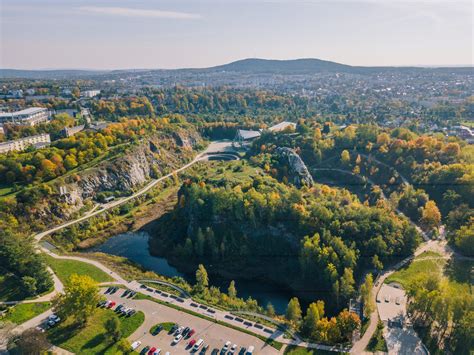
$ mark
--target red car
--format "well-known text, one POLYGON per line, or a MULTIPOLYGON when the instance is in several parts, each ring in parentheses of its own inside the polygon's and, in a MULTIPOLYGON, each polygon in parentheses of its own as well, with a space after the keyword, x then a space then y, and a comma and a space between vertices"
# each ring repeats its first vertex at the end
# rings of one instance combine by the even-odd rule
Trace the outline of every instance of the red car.
POLYGON ((191 330, 190 330, 186 336, 186 338, 189 338, 195 334, 195 330, 193 329, 191 330))
POLYGON ((112 301, 108 306, 108 308, 113 308, 116 304, 116 302, 112 301))
POLYGON ((156 347, 152 347, 148 352, 148 355, 153 355, 153 353, 157 350, 156 347))
POLYGON ((194 340, 193 338, 188 344, 189 347, 195 346, 194 345, 196 342, 195 338, 194 340))

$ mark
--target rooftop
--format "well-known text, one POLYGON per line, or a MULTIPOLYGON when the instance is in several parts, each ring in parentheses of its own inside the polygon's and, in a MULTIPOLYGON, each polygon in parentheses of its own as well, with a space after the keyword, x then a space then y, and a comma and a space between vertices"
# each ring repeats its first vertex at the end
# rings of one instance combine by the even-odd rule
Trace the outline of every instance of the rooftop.
POLYGON ((0 113, 0 117, 9 117, 13 115, 28 115, 37 113, 47 109, 40 107, 30 107, 32 108, 27 108, 19 111, 11 112, 6 112, 0 113))

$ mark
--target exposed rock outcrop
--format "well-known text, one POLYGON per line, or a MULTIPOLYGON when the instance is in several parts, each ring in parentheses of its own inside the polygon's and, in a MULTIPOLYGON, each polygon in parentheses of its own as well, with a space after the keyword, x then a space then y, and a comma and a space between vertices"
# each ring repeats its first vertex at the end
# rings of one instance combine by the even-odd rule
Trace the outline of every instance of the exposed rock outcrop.
POLYGON ((276 153, 283 163, 288 166, 289 178, 289 182, 299 187, 303 185, 312 186, 314 183, 313 179, 301 157, 293 150, 287 147, 279 147, 276 149, 276 153))

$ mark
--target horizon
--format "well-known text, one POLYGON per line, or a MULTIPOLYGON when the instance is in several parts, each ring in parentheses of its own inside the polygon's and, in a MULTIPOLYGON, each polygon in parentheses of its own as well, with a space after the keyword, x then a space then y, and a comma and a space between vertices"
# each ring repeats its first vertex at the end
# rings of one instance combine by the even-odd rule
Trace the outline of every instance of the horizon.
POLYGON ((472 5, 466 0, 417 0, 412 2, 401 0, 338 0, 331 2, 320 0, 291 1, 287 0, 203 0, 199 1, 181 0, 159 0, 152 2, 144 0, 72 0, 67 2, 59 0, 3 0, 0 5, 2 51, 0 58, 0 68, 24 70, 68 70, 59 68, 86 68, 90 70, 162 69, 205 68, 231 62, 239 58, 323 58, 329 61, 356 66, 390 66, 453 67, 473 65, 472 29, 472 5))
MULTIPOLYGON (((317 60, 328 61, 320 58, 291 58, 287 59, 273 58, 248 58, 243 58, 206 67, 194 67, 188 66, 177 68, 149 67, 151 68, 128 67, 120 68, 105 68, 101 69, 89 68, 66 67, 48 68, 32 68, 28 69, 16 68, 6 68, 0 67, 0 70, 32 71, 84 71, 99 72, 104 71, 108 72, 115 71, 131 71, 138 70, 136 71, 157 70, 177 70, 210 69, 216 67, 230 64, 246 60, 250 60, 281 61, 312 60, 317 60)), ((384 65, 373 65, 369 66, 359 65, 329 61, 330 62, 338 64, 347 65, 353 67, 381 68, 385 67, 404 68, 424 68, 428 69, 445 68, 474 68, 474 64, 454 64, 452 65, 448 64, 444 65, 430 64, 384 65)))

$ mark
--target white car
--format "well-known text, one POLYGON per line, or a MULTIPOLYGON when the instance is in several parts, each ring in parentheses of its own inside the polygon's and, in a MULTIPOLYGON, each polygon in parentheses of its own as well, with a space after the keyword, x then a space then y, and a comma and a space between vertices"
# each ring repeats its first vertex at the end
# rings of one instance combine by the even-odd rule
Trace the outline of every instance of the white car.
POLYGON ((234 354, 237 349, 237 344, 233 344, 229 352, 230 354, 234 354))
POLYGON ((231 342, 229 341, 227 341, 222 349, 223 352, 229 351, 228 350, 231 345, 231 342))
POLYGON ((183 326, 179 327, 175 332, 175 335, 180 335, 183 331, 185 328, 186 327, 182 327, 183 326))
POLYGON ((136 350, 141 344, 141 341, 135 341, 131 346, 132 350, 136 350))
POLYGON ((166 355, 170 355, 172 354, 168 351, 164 354, 166 355))
POLYGON ((254 346, 249 346, 248 351, 247 349, 246 355, 252 355, 254 350, 254 346))
POLYGON ((172 344, 176 344, 180 342, 183 338, 184 337, 180 334, 176 336, 173 340, 172 344))
POLYGON ((49 316, 48 319, 50 321, 52 321, 56 323, 60 322, 61 319, 55 314, 53 314, 49 316))
POLYGON ((158 349, 154 351, 153 354, 154 355, 160 355, 161 353, 161 349, 158 349))

